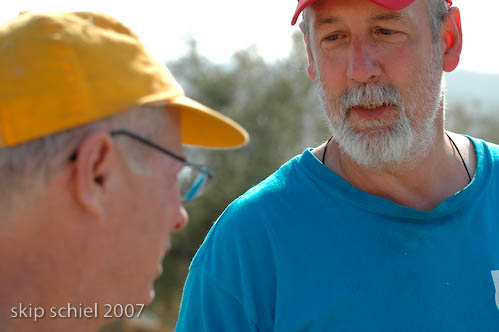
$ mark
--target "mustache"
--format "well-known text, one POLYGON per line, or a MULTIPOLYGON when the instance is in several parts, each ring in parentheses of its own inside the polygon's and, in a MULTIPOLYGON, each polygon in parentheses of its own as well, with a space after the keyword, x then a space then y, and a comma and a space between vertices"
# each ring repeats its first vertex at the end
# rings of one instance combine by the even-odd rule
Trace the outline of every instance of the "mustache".
POLYGON ((342 94, 339 101, 340 103, 340 109, 345 113, 353 107, 363 105, 395 105, 400 111, 403 106, 403 98, 397 89, 390 84, 378 84, 376 85, 364 85, 352 88, 346 89, 342 94))

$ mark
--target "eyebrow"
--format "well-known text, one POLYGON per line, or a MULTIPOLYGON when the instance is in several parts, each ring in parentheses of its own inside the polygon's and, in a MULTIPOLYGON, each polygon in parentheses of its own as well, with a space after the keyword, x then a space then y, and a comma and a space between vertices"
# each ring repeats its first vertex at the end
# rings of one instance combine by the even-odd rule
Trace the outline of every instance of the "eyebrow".
MULTIPOLYGON (((370 16, 369 19, 371 21, 403 21, 405 20, 405 16, 404 16, 400 13, 382 13, 384 14, 379 14, 370 16)), ((318 27, 330 24, 334 24, 336 23, 343 22, 344 21, 340 18, 335 16, 331 16, 323 18, 322 18, 317 21, 315 25, 318 27)))
POLYGON ((344 21, 338 17, 330 16, 328 17, 322 18, 318 20, 315 24, 315 26, 319 27, 325 25, 332 24, 344 21))
POLYGON ((385 14, 380 14, 371 16, 369 19, 372 21, 400 21, 404 19, 404 18, 401 13, 383 13, 385 14))

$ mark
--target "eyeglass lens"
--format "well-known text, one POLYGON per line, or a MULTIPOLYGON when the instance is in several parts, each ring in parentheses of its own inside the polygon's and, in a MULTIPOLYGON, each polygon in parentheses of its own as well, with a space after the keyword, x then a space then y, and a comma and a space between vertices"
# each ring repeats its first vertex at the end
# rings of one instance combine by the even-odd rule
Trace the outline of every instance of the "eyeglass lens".
POLYGON ((205 174, 194 168, 190 166, 184 166, 180 173, 179 172, 178 177, 181 199, 182 197, 183 202, 186 202, 198 197, 203 193, 208 178, 205 174))

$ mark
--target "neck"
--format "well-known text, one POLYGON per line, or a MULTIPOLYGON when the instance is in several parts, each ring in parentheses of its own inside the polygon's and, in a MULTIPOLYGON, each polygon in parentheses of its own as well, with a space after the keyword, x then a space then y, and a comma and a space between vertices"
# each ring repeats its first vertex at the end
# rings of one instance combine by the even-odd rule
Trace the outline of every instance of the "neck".
MULTIPOLYGON (((442 128, 436 134, 431 147, 424 156, 414 161, 414 159, 377 169, 360 166, 343 151, 334 140, 330 143, 325 160, 325 165, 354 186, 365 192, 388 199, 402 205, 416 209, 430 211, 443 201, 465 187, 469 182, 468 176, 456 151, 442 128)), ((461 141, 462 149, 466 149, 461 141)), ((321 151, 317 149, 319 156, 321 151)))
POLYGON ((5 332, 29 331, 48 332, 61 332, 65 331, 80 332, 94 332, 98 331, 99 327, 92 318, 72 318, 68 319, 62 318, 52 318, 50 308, 45 308, 41 306, 37 306, 26 302, 20 302, 4 311, 5 308, 1 308, 2 312, 6 315, 0 319, 0 328, 5 332), (42 318, 42 309, 44 313, 42 318))
MULTIPOLYGON (((39 206, 35 208, 19 211, 9 219, 2 220, 0 226, 0 260, 5 268, 0 275, 0 331, 96 331, 102 323, 102 308, 98 312, 98 317, 84 318, 80 313, 80 303, 85 307, 91 307, 95 301, 89 299, 88 292, 80 289, 82 274, 75 271, 67 261, 77 265, 78 251, 71 249, 71 244, 59 232, 63 223, 57 223, 56 218, 39 206), (57 308, 68 307, 68 303, 75 308, 68 317, 68 310, 62 311, 59 315, 57 308), (49 217, 43 219, 44 214, 49 217)), ((64 222, 69 218, 63 218, 64 222)))
POLYGON ((76 299, 72 296, 71 291, 64 283, 42 277, 46 271, 41 273, 39 269, 32 267, 27 267, 22 264, 16 264, 12 261, 6 260, 9 267, 8 271, 2 271, 0 286, 0 319, 0 330, 5 332, 16 331, 49 331, 53 332, 62 331, 96 331, 102 323, 100 319, 102 308, 95 310, 93 304, 89 303, 80 304, 81 299, 76 299), (84 316, 84 308, 89 308, 84 316))

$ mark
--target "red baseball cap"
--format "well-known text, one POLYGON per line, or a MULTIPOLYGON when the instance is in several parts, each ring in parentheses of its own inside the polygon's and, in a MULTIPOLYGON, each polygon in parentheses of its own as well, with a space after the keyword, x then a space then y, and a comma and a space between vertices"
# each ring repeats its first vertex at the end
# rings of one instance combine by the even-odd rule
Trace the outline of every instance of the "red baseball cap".
MULTIPOLYGON (((369 0, 372 2, 379 5, 392 10, 399 10, 407 7, 416 0, 369 0)), ((296 22, 301 12, 308 6, 314 3, 317 0, 298 0, 298 4, 291 22, 293 26, 296 22)), ((452 0, 446 0, 450 7, 452 4, 452 0)))

